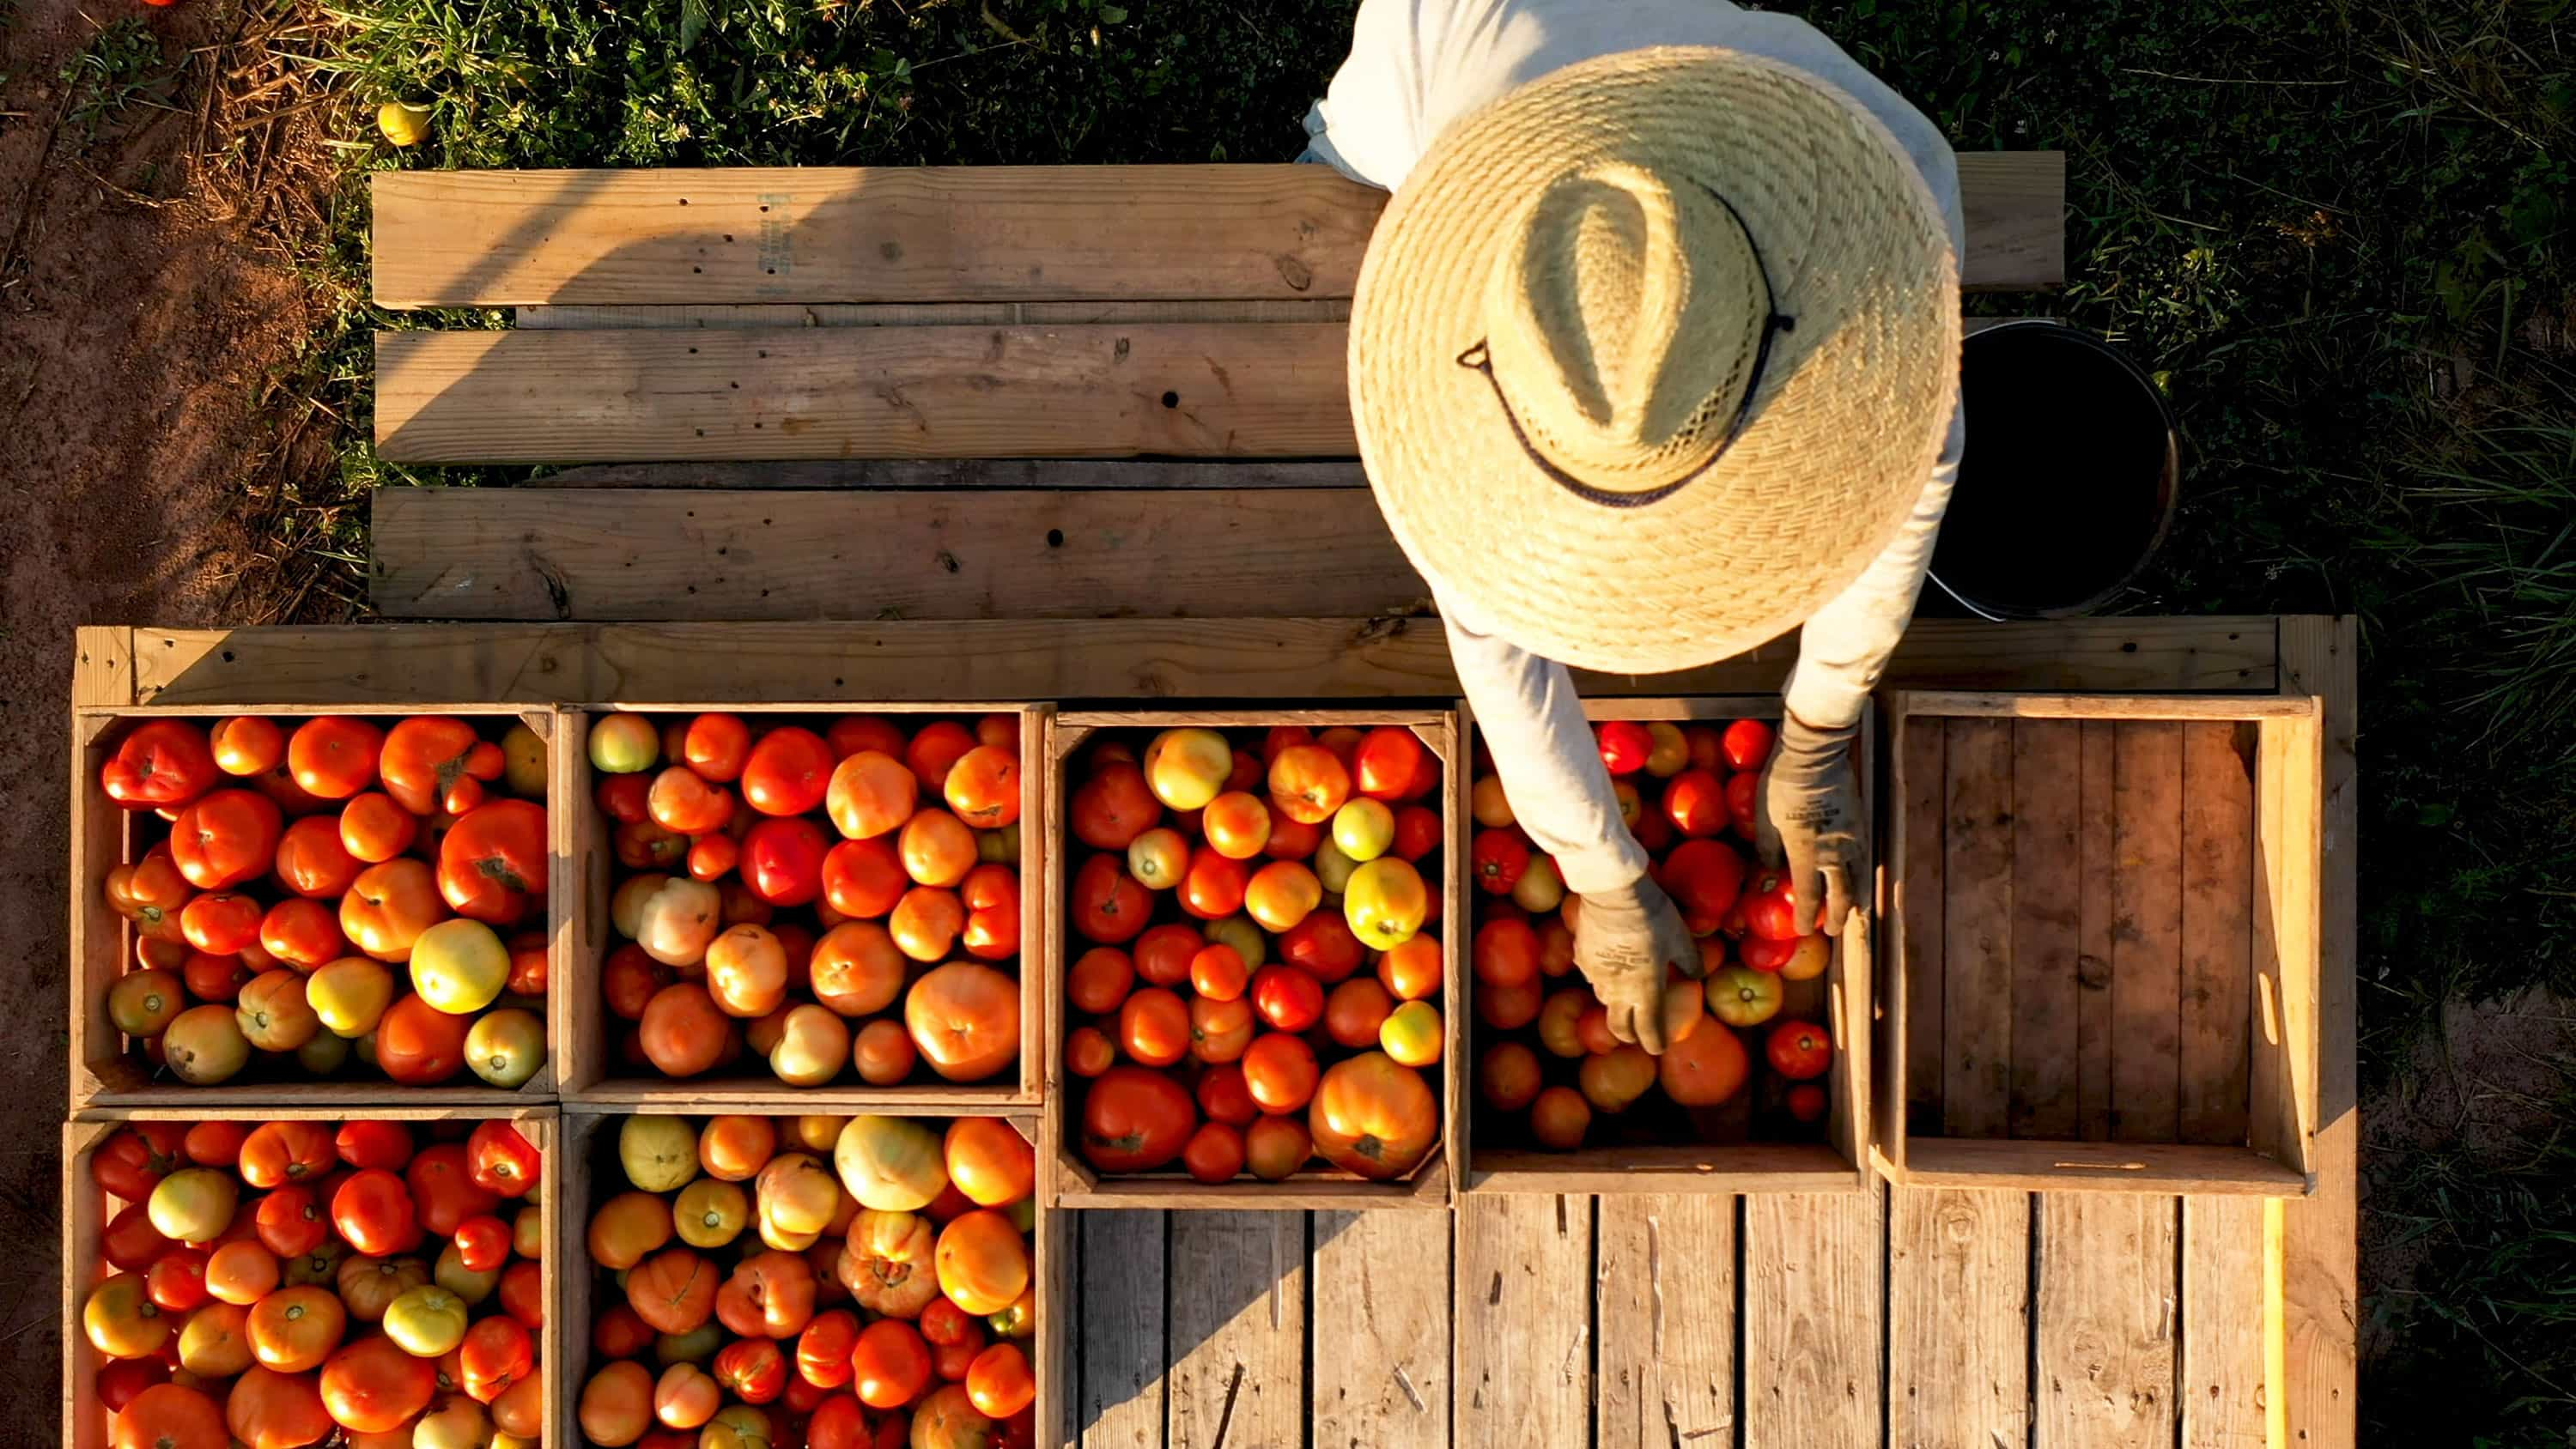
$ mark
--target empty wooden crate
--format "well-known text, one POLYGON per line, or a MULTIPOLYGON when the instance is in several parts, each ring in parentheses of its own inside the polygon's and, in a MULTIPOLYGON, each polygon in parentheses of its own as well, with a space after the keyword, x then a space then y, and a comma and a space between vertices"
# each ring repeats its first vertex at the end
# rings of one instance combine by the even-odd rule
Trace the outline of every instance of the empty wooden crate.
MULTIPOLYGON (((1855 888, 1859 916, 1840 934, 1824 937, 1823 971, 1794 980, 1769 964, 1754 974, 1777 990, 1767 1017, 1737 1028, 1703 1010, 1694 1030, 1730 1034, 1741 1048, 1745 1074, 1721 1102, 1683 1107, 1660 1080, 1618 1113, 1595 1107, 1578 1144, 1568 1149, 1541 1145, 1531 1109, 1504 1110, 1481 1091, 1452 1114, 1463 1159, 1462 1189, 1469 1192, 1640 1193, 1857 1192, 1866 1185, 1871 1037, 1862 1027, 1871 995, 1870 886, 1855 888), (1784 1079, 1765 1059, 1768 1034, 1792 1022, 1823 1026, 1833 1049, 1821 1077, 1809 1082, 1784 1079), (1819 1087, 1796 1102, 1816 1115, 1801 1121, 1789 1093, 1819 1087)), ((1707 808, 1730 776, 1754 776, 1762 761, 1744 755, 1751 769, 1733 770, 1723 756, 1723 733, 1733 721, 1755 721, 1772 730, 1783 711, 1779 695, 1720 697, 1587 699, 1584 712, 1597 728, 1612 722, 1673 725, 1655 744, 1660 753, 1694 743, 1696 758, 1652 758, 1614 783, 1636 794, 1637 830, 1662 871, 1691 834, 1671 826, 1671 796, 1686 777, 1699 796, 1684 812, 1707 808), (1664 812, 1661 826, 1647 822, 1647 812, 1664 812)), ((1548 1045, 1545 1020, 1502 1030, 1475 998, 1495 988, 1475 977, 1462 983, 1462 1004, 1475 1009, 1459 1036, 1470 1056, 1459 1070, 1473 1082, 1488 1052, 1507 1039, 1531 1045, 1545 1084, 1572 1087, 1600 1053, 1548 1045)), ((1737 923, 1693 919, 1703 936, 1703 961, 1716 965, 1702 985, 1721 984, 1753 943, 1737 923)), ((1761 866, 1753 844, 1730 816, 1691 830, 1721 842, 1744 866, 1741 886, 1749 894, 1761 866)), ((1872 797, 1870 760, 1875 724, 1867 714, 1853 752, 1864 809, 1872 797)), ((1584 977, 1562 957, 1566 938, 1560 937, 1559 976, 1537 982, 1547 996, 1585 987, 1584 977)), ((1487 922, 1495 896, 1475 890, 1452 913, 1487 922)), ((1471 820, 1459 842, 1473 876, 1479 869, 1472 842, 1482 822, 1471 820)), ((1479 762, 1476 801, 1487 804, 1482 778, 1493 767, 1479 762)), ((1687 891, 1663 876, 1688 916, 1687 891)), ((1544 927, 1552 913, 1542 910, 1531 918, 1544 927)))
POLYGON ((2303 1196, 2312 1190, 2319 911, 2322 702, 2305 696, 2138 698, 1899 692, 1886 697, 1893 765, 1887 865, 1894 883, 1894 949, 1884 979, 1879 1161, 1890 1178, 1911 1185, 2303 1196))

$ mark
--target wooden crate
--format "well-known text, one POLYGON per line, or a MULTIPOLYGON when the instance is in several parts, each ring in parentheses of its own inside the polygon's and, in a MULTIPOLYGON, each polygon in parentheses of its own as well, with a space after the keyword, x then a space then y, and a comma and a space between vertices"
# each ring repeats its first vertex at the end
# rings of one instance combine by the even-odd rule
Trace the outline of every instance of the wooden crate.
POLYGON ((1461 824, 1466 817, 1463 755, 1456 716, 1446 709, 1242 709, 1217 711, 1066 712, 1052 720, 1047 733, 1044 834, 1049 844, 1045 890, 1046 1100, 1045 1189, 1058 1206, 1091 1208, 1274 1209, 1351 1210, 1382 1207, 1445 1208, 1451 1199, 1462 1086, 1457 1049, 1465 958, 1461 935, 1452 928, 1465 886, 1461 824), (1276 1184, 1246 1177, 1224 1184, 1200 1184, 1175 1168, 1149 1174, 1104 1175, 1083 1162, 1071 1146, 1075 1089, 1062 1065, 1062 1044, 1068 1032, 1065 978, 1074 955, 1064 912, 1073 848, 1066 843, 1069 758, 1095 731, 1118 728, 1155 730, 1196 725, 1217 730, 1284 725, 1410 728, 1442 763, 1443 777, 1438 796, 1444 818, 1441 941, 1443 949, 1442 1012, 1449 1034, 1435 1078, 1443 1119, 1442 1140, 1414 1171, 1396 1182, 1373 1182, 1336 1169, 1309 1167, 1276 1184))
MULTIPOLYGON (((253 1106, 213 1102, 187 1107, 100 1108, 81 1114, 62 1128, 61 1260, 63 1449, 106 1449, 112 1417, 96 1399, 96 1377, 103 1360, 81 1330, 84 1303, 104 1276, 101 1242, 107 1224, 126 1205, 97 1186, 89 1170, 90 1156, 120 1125, 140 1121, 194 1122, 213 1120, 256 1122, 279 1120, 431 1122, 509 1120, 540 1152, 542 1165, 538 1199, 542 1222, 540 1282, 545 1304, 559 1302, 560 1210, 567 1161, 553 1106, 471 1105, 330 1108, 307 1105, 253 1106)), ((559 1389, 551 1376, 562 1361, 560 1319, 550 1311, 536 1337, 551 1414, 559 1389)))
MULTIPOLYGON (((1868 1183, 1871 1037, 1865 1029, 1872 967, 1870 889, 1856 888, 1856 904, 1864 914, 1861 936, 1835 936, 1826 974, 1804 982, 1784 982, 1784 1003, 1775 1019, 1803 1018, 1825 1022, 1837 1048, 1825 1082, 1829 1102, 1822 1141, 1728 1141, 1650 1145, 1608 1145, 1561 1152, 1537 1148, 1477 1146, 1471 1130, 1472 1102, 1452 1115, 1454 1138, 1464 1146, 1463 1190, 1475 1192, 1714 1194, 1859 1191, 1868 1183)), ((1594 698, 1583 701, 1587 720, 1684 723, 1781 718, 1784 704, 1777 694, 1749 696, 1594 698)), ((1872 799, 1871 755, 1875 737, 1875 713, 1865 713, 1855 756, 1863 811, 1872 799)), ((1742 1094, 1718 1110, 1722 1131, 1740 1131, 1734 1114, 1750 1112, 1749 1096, 1742 1094)), ((1488 1029, 1471 1016, 1467 1030, 1471 1060, 1488 1029)), ((1475 827, 1470 819, 1456 839, 1462 856, 1475 827)))
MULTIPOLYGON (((1072 1442, 1073 1337, 1065 1331, 1075 1311, 1075 1263, 1072 1214, 1054 1210, 1046 1188, 1046 1160, 1042 1145, 1038 1152, 1039 1179, 1033 1195, 1036 1217, 1033 1271, 1038 1323, 1028 1350, 1037 1381, 1035 1420, 1042 1445, 1072 1442)), ((570 1107, 564 1111, 564 1190, 556 1197, 550 1230, 567 1246, 585 1245, 593 1200, 603 1172, 617 1173, 614 1129, 632 1115, 704 1115, 669 1102, 646 1102, 626 1108, 570 1107)), ((576 1420, 580 1391, 595 1368, 591 1334, 595 1279, 584 1248, 576 1270, 554 1275, 548 1300, 548 1326, 562 1325, 565 1371, 548 1382, 548 1445, 586 1445, 576 1420)), ((924 1110, 897 1108, 879 1110, 873 1102, 857 1104, 871 1114, 913 1117, 1003 1116, 1036 1147, 1041 1139, 1040 1120, 1026 1109, 988 1102, 924 1110)), ((837 1101, 803 1100, 789 1106, 809 1110, 853 1104, 843 1097, 837 1101)), ((793 1371, 793 1342, 784 1343, 793 1371)))
MULTIPOLYGON (((435 1087, 404 1087, 353 1064, 331 1079, 244 1081, 197 1087, 163 1077, 127 1044, 108 1016, 107 991, 132 963, 132 927, 105 902, 104 880, 112 867, 138 859, 150 837, 148 812, 128 812, 109 799, 99 781, 100 768, 138 724, 157 718, 213 719, 240 714, 284 719, 339 714, 377 718, 445 714, 473 720, 514 717, 546 739, 551 757, 564 746, 555 709, 488 704, 393 705, 378 703, 294 704, 76 709, 73 714, 71 801, 71 876, 70 1107, 75 1113, 89 1107, 216 1106, 272 1102, 327 1104, 378 1096, 412 1103, 503 1106, 554 1099, 560 992, 548 991, 549 1061, 516 1090, 491 1087, 470 1076, 435 1087)), ((550 977, 563 972, 570 891, 560 856, 550 866, 548 889, 550 977)), ((561 761, 549 759, 549 829, 560 819, 561 761)))
POLYGON ((1030 886, 1042 878, 1043 832, 1036 828, 1043 728, 1050 706, 1012 703, 831 702, 818 703, 620 703, 615 710, 661 716, 717 711, 754 716, 859 714, 969 716, 998 712, 1018 715, 1021 727, 1023 803, 1019 873, 1022 884, 1021 1051, 1017 1074, 974 1085, 942 1082, 924 1066, 906 1083, 881 1088, 843 1079, 814 1089, 791 1086, 748 1057, 728 1069, 679 1080, 628 1067, 617 1060, 612 1020, 601 999, 601 966, 614 943, 609 921, 610 873, 609 830, 596 798, 586 742, 595 711, 566 711, 552 792, 565 804, 552 818, 557 860, 577 884, 565 894, 577 904, 556 969, 556 1080, 562 1100, 590 1105, 670 1104, 675 1110, 797 1112, 880 1102, 920 1110, 965 1111, 1037 1103, 1042 1078, 1033 1047, 1041 1035, 1042 1003, 1026 978, 1044 917, 1030 886))
POLYGON ((2320 913, 2323 703, 2306 695, 2149 698, 1900 692, 1890 696, 1895 949, 1883 985, 1878 1164, 1906 1185, 2301 1197, 2313 1192, 2320 913))

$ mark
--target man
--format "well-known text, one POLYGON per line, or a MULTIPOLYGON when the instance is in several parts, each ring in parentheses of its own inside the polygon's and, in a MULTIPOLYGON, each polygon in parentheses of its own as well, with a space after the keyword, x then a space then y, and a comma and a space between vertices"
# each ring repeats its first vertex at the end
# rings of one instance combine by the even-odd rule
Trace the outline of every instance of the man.
POLYGON ((1358 281, 1350 330, 1350 384, 1362 458, 1391 530, 1435 590, 1464 688, 1520 822, 1581 897, 1575 954, 1619 1037, 1660 1053, 1666 970, 1699 973, 1695 943, 1623 822, 1566 667, 1636 675, 1689 668, 1740 652, 1804 624, 1777 745, 1758 794, 1758 848, 1787 869, 1800 917, 1836 932, 1874 886, 1849 756, 1864 703, 1911 614, 1964 443, 1957 401, 1959 210, 1954 156, 1930 123, 1802 20, 1706 0, 1362 0, 1351 54, 1309 120, 1314 158, 1394 192, 1358 281))

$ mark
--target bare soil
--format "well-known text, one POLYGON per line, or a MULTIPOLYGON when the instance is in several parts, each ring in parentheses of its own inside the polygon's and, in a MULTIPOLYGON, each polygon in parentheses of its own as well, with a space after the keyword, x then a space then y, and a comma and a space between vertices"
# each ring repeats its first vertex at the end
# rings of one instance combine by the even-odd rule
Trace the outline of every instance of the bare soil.
POLYGON ((0 669, 0 772, 26 808, 0 814, 0 933, 16 962, 0 979, 0 1080, 8 1103, 0 1131, 0 1341, 0 1444, 54 1442, 62 1312, 56 1268, 60 1123, 66 1102, 66 712, 74 625, 105 622, 205 625, 275 616, 283 574, 257 545, 261 501, 284 475, 328 465, 326 438, 278 445, 279 387, 316 328, 313 298, 293 259, 317 239, 328 169, 306 112, 258 123, 260 107, 292 103, 294 85, 243 58, 259 45, 250 14, 232 2, 149 10, 125 0, 20 0, 0 16, 0 167, 0 558, 6 559, 0 669), (93 117, 98 83, 78 68, 105 23, 138 12, 156 42, 130 46, 140 99, 93 117))

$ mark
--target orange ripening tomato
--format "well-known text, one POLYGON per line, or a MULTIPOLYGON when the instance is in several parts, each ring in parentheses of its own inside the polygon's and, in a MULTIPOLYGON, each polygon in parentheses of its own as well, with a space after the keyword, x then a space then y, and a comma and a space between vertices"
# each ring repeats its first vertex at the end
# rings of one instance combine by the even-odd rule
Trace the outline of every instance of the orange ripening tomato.
POLYGON ((240 1146, 237 1163, 239 1173, 245 1184, 262 1189, 317 1180, 340 1163, 332 1126, 320 1122, 292 1119, 264 1123, 251 1130, 240 1146))
POLYGON ((107 1449, 222 1449, 231 1442, 231 1432, 224 1415, 212 1398, 197 1388, 166 1382, 145 1387, 116 1414, 109 1431, 107 1449))
POLYGON ((1266 782, 1277 811, 1298 822, 1319 825, 1330 819, 1351 794, 1351 777, 1343 762, 1321 745, 1290 745, 1271 759, 1266 782))
POLYGON ((1249 973, 1241 955, 1232 945, 1214 943, 1202 948, 1192 956, 1190 967, 1190 980, 1195 993, 1204 998, 1220 1001, 1231 1001, 1243 995, 1249 980, 1249 973))
POLYGON ((1252 875, 1243 893, 1243 908, 1263 929, 1282 934, 1295 928, 1322 903, 1323 890, 1320 880, 1306 865, 1293 861, 1270 861, 1252 875))
POLYGON ((734 815, 735 797, 731 791, 710 783, 688 766, 674 764, 656 774, 647 794, 647 817, 668 831, 695 836, 723 829, 734 815))
POLYGON ((711 711, 694 716, 685 726, 679 758, 704 780, 720 784, 733 782, 743 773, 751 745, 750 729, 738 715, 711 711))
POLYGON ((437 880, 446 904, 460 915, 505 927, 514 925, 546 896, 549 850, 544 808, 526 800, 494 799, 462 815, 440 844, 437 880))
POLYGON ((1136 974, 1132 960, 1127 954, 1113 947, 1094 947, 1087 951, 1074 963, 1067 977, 1067 999, 1079 1010, 1095 1015, 1105 1014, 1116 1009, 1131 989, 1136 974))
POLYGON ((1129 994, 1118 1010, 1118 1041, 1129 1056, 1147 1067, 1166 1067, 1178 1062, 1188 1053, 1191 1038, 1190 1009, 1177 994, 1163 987, 1148 987, 1129 994))
POLYGON ((272 868, 284 826, 282 813, 274 802, 254 791, 232 788, 215 790, 187 805, 172 822, 170 838, 171 859, 187 882, 201 890, 219 890, 249 881, 272 868))
POLYGON ((1542 1089, 1541 1067, 1536 1055, 1521 1041, 1503 1041, 1487 1049, 1478 1062, 1477 1083, 1480 1096, 1489 1105, 1501 1111, 1517 1111, 1530 1105, 1542 1089))
POLYGON ((825 804, 836 761, 828 745, 811 731, 798 726, 783 726, 760 737, 748 751, 739 784, 744 800, 755 812, 776 817, 801 816, 825 804))
POLYGON ((297 787, 322 800, 341 800, 354 796, 376 781, 384 732, 374 724, 356 717, 326 715, 309 719, 292 733, 287 742, 286 765, 297 787))
POLYGON ((1659 1080, 1667 1097, 1684 1106, 1713 1106, 1729 1100, 1744 1086, 1751 1067, 1746 1049, 1733 1031, 1714 1021, 1703 1021, 1686 1036, 1670 1041, 1656 1064, 1659 1080))
POLYGON ((1515 1030, 1537 1019, 1543 1008, 1546 993, 1541 983, 1535 979, 1507 986, 1497 986, 1480 983, 1472 995, 1479 1020, 1499 1030, 1515 1030))
POLYGON ((328 815, 314 815, 296 821, 284 828, 275 850, 274 869, 278 882, 297 895, 310 899, 334 899, 346 892, 363 867, 342 842, 338 819, 328 815))
POLYGON ((1070 893, 1074 928, 1087 940, 1106 945, 1121 945, 1135 938, 1145 928, 1152 911, 1151 894, 1122 870, 1120 856, 1102 854, 1089 857, 1077 871, 1070 893))
POLYGON ((1241 1173, 1246 1163, 1246 1149, 1241 1129, 1220 1120, 1200 1123, 1182 1152, 1184 1167, 1193 1180, 1210 1185, 1225 1183, 1241 1173))
POLYGON ((1245 860, 1261 854, 1268 841, 1272 824, 1272 812, 1260 798, 1244 791, 1231 791, 1217 795, 1201 812, 1201 830, 1209 848, 1228 859, 1245 860))
POLYGON ((664 987, 649 998, 639 1022, 643 1049, 653 1066, 665 1076, 683 1079, 713 1068, 736 1040, 736 1028, 700 982, 682 981, 664 987))
POLYGON ((1394 998, 1378 979, 1371 977, 1359 977, 1337 984, 1327 996, 1324 1014, 1325 1033, 1338 1045, 1359 1050, 1377 1043, 1381 1026, 1394 1009, 1394 998))
POLYGON ((688 1333, 708 1322, 715 1312, 720 1272, 690 1248, 672 1246, 643 1260, 627 1272, 626 1293, 629 1306, 654 1330, 668 1334, 688 1333))
POLYGON ((1183 911, 1202 920, 1219 920, 1232 915, 1243 908, 1251 873, 1244 863, 1204 847, 1194 852, 1177 893, 1183 911))
POLYGON ((419 817, 403 808, 384 792, 368 791, 351 798, 338 816, 338 831, 343 849, 354 859, 367 863, 378 863, 395 858, 411 847, 419 832, 419 817))
POLYGON ((926 964, 946 958, 966 924, 966 914, 963 904, 954 891, 926 886, 908 888, 887 918, 887 929, 899 948, 909 958, 926 964))
POLYGON ((854 1018, 872 1015, 892 1005, 904 989, 907 972, 906 957, 887 930, 871 921, 846 921, 826 932, 814 945, 808 967, 808 983, 817 1001, 838 1014, 854 1018))
POLYGON ((905 996, 905 1025, 916 1047, 935 1072, 949 1081, 970 1082, 985 1079, 1017 1060, 1020 1046, 1020 983, 1015 979, 981 963, 958 961, 938 966, 915 981, 905 996))
POLYGON ((463 1068, 465 1040, 474 1018, 441 1012, 415 994, 399 997, 379 1018, 376 1034, 378 1067, 389 1078, 405 1085, 436 1085, 463 1068))
POLYGON ((1480 984, 1498 987, 1523 987, 1536 980, 1539 974, 1540 943, 1536 933, 1525 920, 1513 917, 1499 917, 1487 921, 1477 932, 1473 944, 1473 968, 1480 984))
POLYGON ((1592 1115, 1591 1106, 1577 1090, 1563 1086, 1550 1086, 1541 1091, 1532 1104, 1530 1122, 1533 1135, 1542 1146, 1557 1150, 1572 1150, 1580 1146, 1588 1130, 1592 1115))
POLYGON ((191 720, 165 719, 146 722, 131 731, 101 769, 101 784, 111 800, 127 810, 161 810, 184 805, 210 790, 227 772, 220 770, 204 729, 191 720))
POLYGON ((1302 1038, 1279 1031, 1259 1035, 1244 1052, 1242 1062, 1247 1088, 1263 1111, 1281 1115, 1305 1107, 1314 1096, 1319 1078, 1315 1054, 1302 1038))
POLYGON ((1066 1038, 1065 1059, 1067 1069, 1078 1077, 1095 1078, 1107 1070, 1116 1062, 1116 1048, 1105 1033, 1093 1026, 1083 1026, 1074 1029, 1066 1038))
POLYGON ((413 942, 446 914, 433 869, 421 860, 404 857, 367 867, 357 875, 340 901, 338 927, 349 942, 367 955, 388 962, 408 962, 413 942))
POLYGON ((860 1333, 852 1353, 853 1388, 860 1401, 872 1409, 895 1409, 916 1399, 932 1379, 931 1349, 912 1325, 899 1318, 883 1318, 866 1326, 860 1333))
POLYGON ((413 815, 428 815, 441 810, 462 814, 483 801, 483 783, 500 777, 504 764, 499 750, 483 741, 472 726, 462 720, 443 716, 416 716, 399 721, 384 737, 376 764, 387 794, 413 815))
POLYGON ((940 1288, 947 1298, 970 1315, 982 1316, 1007 1310, 1031 1284, 1032 1267, 1026 1241, 1007 1213, 982 1207, 957 1217, 941 1230, 933 1259, 940 1288))
POLYGON ((871 919, 887 916, 911 885, 898 852, 890 841, 881 839, 846 840, 833 845, 824 855, 821 868, 821 885, 824 902, 845 917, 871 919))
POLYGON ((1313 1154, 1311 1137, 1305 1123, 1292 1116, 1261 1115, 1246 1128, 1247 1165, 1254 1175, 1264 1181, 1282 1181, 1301 1170, 1313 1154))
POLYGON ((238 777, 255 777, 277 768, 284 761, 285 733, 274 721, 258 716, 233 716, 217 720, 211 730, 212 756, 221 772, 238 777))
POLYGON ((726 1330, 748 1337, 789 1338, 802 1331, 813 1315, 817 1287, 812 1268, 800 1254, 773 1249, 744 1258, 715 1293, 715 1313, 726 1330))
POLYGON ((826 810, 842 837, 853 840, 873 839, 893 832, 909 820, 919 806, 919 783, 902 761, 887 753, 869 748, 839 759, 827 784, 826 810))
POLYGON ((1439 994, 1443 978, 1443 967, 1440 941, 1426 933, 1418 933, 1384 953, 1378 963, 1377 978, 1392 996, 1403 1001, 1432 999, 1439 994))
POLYGON ((1020 772, 1016 750, 992 745, 980 745, 957 758, 941 787, 949 808, 967 825, 978 830, 1001 829, 1019 820, 1021 808, 1020 772))
POLYGON ((206 892, 191 899, 181 911, 181 935, 195 950, 218 955, 235 954, 258 942, 259 925, 265 914, 255 899, 236 892, 206 892))
POLYGON ((1399 726, 1382 726, 1371 729, 1360 742, 1353 757, 1354 786, 1359 794, 1395 803, 1419 799, 1438 782, 1438 762, 1411 729, 1399 726))
POLYGON ((1181 1153, 1198 1117, 1189 1092, 1165 1073, 1140 1067, 1116 1065, 1092 1081, 1082 1098, 1080 1152, 1093 1166, 1108 1172, 1148 1172, 1168 1164, 1181 1153))
POLYGON ((1161 821, 1162 806, 1152 793, 1140 768, 1131 760, 1103 765, 1073 792, 1070 802, 1070 823, 1075 838, 1096 850, 1123 851, 1135 838, 1161 821))
POLYGON ((1018 1131, 999 1117, 965 1117, 952 1123, 944 1139, 944 1155, 950 1180, 971 1201, 982 1207, 1003 1207, 1028 1196, 1034 1186, 1036 1164, 1033 1146, 1018 1131))
POLYGON ((936 720, 922 728, 913 738, 905 750, 905 759, 925 791, 936 795, 943 791, 947 779, 958 762, 976 746, 976 739, 964 726, 952 720, 936 720))
POLYGON ((1368 1052, 1334 1064, 1314 1087, 1308 1125, 1318 1153, 1333 1164, 1363 1177, 1381 1181, 1400 1177, 1421 1161, 1438 1139, 1438 1104, 1419 1073, 1378 1052, 1368 1052))
POLYGON ((1222 1000, 1197 995, 1188 1002, 1190 1033, 1189 1055, 1199 1062, 1216 1064, 1238 1061, 1252 1040, 1258 1025, 1251 1001, 1243 999, 1222 1000))
POLYGON ((917 811, 898 832, 898 852, 908 876, 917 884, 942 888, 957 886, 978 862, 974 833, 945 809, 929 808, 917 811))

